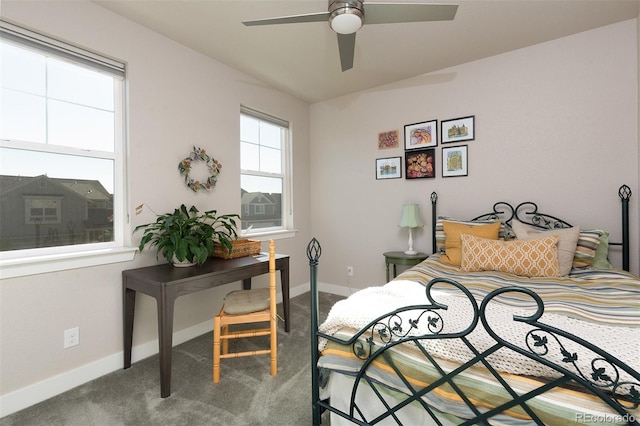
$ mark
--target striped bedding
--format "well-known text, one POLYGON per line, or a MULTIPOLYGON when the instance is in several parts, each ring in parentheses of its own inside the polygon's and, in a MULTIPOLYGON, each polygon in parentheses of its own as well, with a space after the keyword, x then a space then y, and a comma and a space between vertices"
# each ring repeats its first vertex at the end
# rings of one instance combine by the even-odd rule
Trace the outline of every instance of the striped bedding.
MULTIPOLYGON (((372 319, 401 306, 426 303, 423 288, 432 278, 441 277, 450 278, 463 284, 479 300, 496 288, 515 285, 527 287, 539 294, 545 303, 545 314, 540 320, 598 344, 636 370, 640 367, 640 356, 635 349, 640 346, 640 283, 637 276, 618 270, 597 271, 593 270, 574 271, 569 277, 555 278, 526 278, 495 272, 461 273, 457 267, 441 264, 435 255, 406 271, 384 286, 365 289, 336 304, 320 328, 321 332, 346 339, 372 319)), ((611 414, 611 409, 595 397, 566 388, 556 389, 537 397, 531 403, 535 412, 548 424, 599 424, 626 424, 625 420, 611 414)), ((483 368, 473 367, 456 377, 456 384, 471 394, 483 408, 489 409, 510 396, 483 368)), ((389 353, 394 364, 407 374, 412 387, 419 389, 440 376, 415 346, 397 345, 389 353)), ((506 381, 519 391, 525 391, 540 385, 555 373, 525 365, 526 359, 500 363, 502 355, 507 359, 515 354, 501 353, 502 349, 492 356, 500 368, 506 381)), ((351 347, 321 340, 322 356, 319 361, 319 367, 351 376, 355 375, 363 363, 353 355, 351 347)), ((448 413, 453 419, 470 417, 469 410, 446 384, 423 398, 438 412, 448 413)), ((374 382, 384 384, 382 394, 391 398, 398 392, 408 392, 406 386, 393 371, 386 360, 375 360, 368 373, 374 382)), ((515 292, 500 300, 506 304, 503 308, 496 307, 494 315, 498 324, 510 322, 511 315, 526 313, 533 305, 530 299, 515 292)), ((455 341, 436 340, 428 341, 427 347, 447 372, 459 364, 455 341)), ((531 424, 528 416, 518 408, 492 419, 492 424, 531 424)), ((438 295, 450 308, 448 313, 461 316, 455 312, 455 296, 443 288, 438 288, 438 295)), ((480 326, 473 332, 474 344, 482 351, 485 337, 480 326)), ((414 403, 409 406, 418 411, 423 408, 414 403)), ((635 410, 636 419, 640 417, 640 410, 635 410)))
MULTIPOLYGON (((546 425, 613 424, 627 424, 622 417, 611 413, 611 409, 596 397, 565 388, 556 388, 527 403, 546 425)), ((329 342, 323 353, 318 366, 332 371, 329 381, 328 390, 333 405, 347 412, 348 406, 345 401, 338 401, 338 395, 348 401, 355 376, 363 363, 355 357, 350 347, 329 342)), ((475 404, 483 409, 488 410, 512 398, 506 391, 487 371, 480 368, 471 368, 453 380, 467 395, 471 395, 475 404)), ((401 366, 402 372, 409 377, 409 381, 414 390, 419 390, 440 376, 432 365, 425 363, 425 359, 409 347, 394 347, 392 358, 396 367, 401 366)), ((448 385, 442 385, 423 398, 438 415, 440 420, 447 419, 450 424, 457 424, 473 416, 469 409, 448 385)), ((403 398, 398 393, 411 394, 385 361, 374 362, 368 373, 369 377, 377 383, 385 384, 377 387, 390 406, 403 398)), ((491 425, 532 425, 530 418, 518 407, 492 418, 491 425)), ((503 373, 503 378, 520 394, 542 386, 545 382, 534 378, 503 373)), ((405 425, 429 424, 421 406, 414 402, 397 413, 405 425)), ((384 412, 384 408, 375 397, 360 402, 366 409, 367 419, 375 418, 384 412)), ((448 373, 459 364, 439 359, 439 365, 448 373)), ((337 333, 336 337, 346 338, 350 337, 350 330, 345 329, 337 333)), ((332 426, 341 425, 340 418, 332 418, 332 426)), ((634 410, 635 419, 640 418, 640 410, 634 410)), ((361 386, 359 393, 368 389, 361 386)), ((380 424, 396 424, 394 421, 380 424)))
MULTIPOLYGON (((545 303, 545 312, 559 313, 570 317, 603 324, 631 327, 640 327, 640 278, 626 271, 614 269, 608 270, 596 270, 574 269, 567 277, 537 277, 531 278, 493 271, 475 272, 462 272, 459 267, 444 264, 438 261, 438 255, 433 255, 423 262, 400 274, 395 280, 407 280, 419 282, 425 285, 432 279, 438 277, 450 278, 462 284, 480 299, 494 289, 514 285, 521 286, 535 291, 545 303)), ((516 295, 505 302, 517 306, 530 306, 530 300, 523 297, 518 299, 516 295)))

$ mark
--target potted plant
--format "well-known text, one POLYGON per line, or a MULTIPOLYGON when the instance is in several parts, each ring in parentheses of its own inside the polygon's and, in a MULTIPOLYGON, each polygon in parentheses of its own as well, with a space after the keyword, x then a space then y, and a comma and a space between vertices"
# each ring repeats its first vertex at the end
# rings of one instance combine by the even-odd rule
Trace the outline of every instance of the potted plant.
POLYGON ((218 243, 230 251, 232 247, 232 241, 237 239, 237 227, 236 220, 241 219, 238 214, 230 214, 217 216, 217 210, 210 210, 202 213, 194 206, 188 208, 183 204, 172 213, 166 213, 158 216, 155 222, 137 226, 133 231, 144 230, 139 246, 140 253, 146 246, 155 247, 158 256, 160 254, 175 266, 202 265, 213 252, 214 243, 218 243))

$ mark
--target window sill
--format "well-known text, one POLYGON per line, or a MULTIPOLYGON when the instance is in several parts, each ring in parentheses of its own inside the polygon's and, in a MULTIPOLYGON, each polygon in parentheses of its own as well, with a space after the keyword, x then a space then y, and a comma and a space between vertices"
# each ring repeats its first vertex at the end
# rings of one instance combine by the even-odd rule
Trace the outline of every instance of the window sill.
POLYGON ((258 232, 258 231, 240 235, 240 238, 246 238, 254 240, 265 241, 272 239, 276 240, 280 239, 291 238, 295 237, 298 229, 290 229, 286 230, 270 231, 262 232, 258 232))
POLYGON ((0 279, 14 278, 31 275, 88 267, 96 266, 133 260, 136 252, 138 248, 132 247, 123 247, 119 248, 113 248, 90 250, 79 252, 36 256, 8 259, 0 259, 0 279))

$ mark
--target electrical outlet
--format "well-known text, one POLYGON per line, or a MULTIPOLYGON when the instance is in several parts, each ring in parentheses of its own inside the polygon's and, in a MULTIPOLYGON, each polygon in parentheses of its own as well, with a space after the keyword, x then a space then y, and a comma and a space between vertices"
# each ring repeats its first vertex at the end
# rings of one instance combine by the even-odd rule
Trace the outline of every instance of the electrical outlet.
POLYGON ((64 331, 64 349, 79 345, 79 327, 75 327, 75 328, 68 329, 64 331))
POLYGON ((354 271, 353 266, 347 266, 347 274, 348 276, 352 276, 354 275, 354 271))

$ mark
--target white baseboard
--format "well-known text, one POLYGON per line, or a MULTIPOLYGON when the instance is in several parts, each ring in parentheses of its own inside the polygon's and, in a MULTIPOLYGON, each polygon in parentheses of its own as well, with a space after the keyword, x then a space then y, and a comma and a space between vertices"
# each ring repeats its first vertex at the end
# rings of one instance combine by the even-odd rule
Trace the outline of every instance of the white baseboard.
MULTIPOLYGON (((33 384, 4 395, 0 396, 0 418, 4 417, 67 391, 102 376, 123 368, 123 351, 119 352, 33 384)), ((178 345, 213 330, 213 320, 209 320, 176 332, 173 336, 173 346, 178 345)), ((136 362, 158 353, 158 340, 156 339, 132 348, 132 362, 136 362)), ((320 291, 328 292, 343 295, 349 295, 344 287, 327 284, 319 284, 320 291)), ((309 283, 290 288, 290 298, 309 292, 309 283)), ((278 295, 278 302, 281 302, 281 295, 278 295)))
MULTIPOLYGON (((17 390, 8 394, 0 396, 0 418, 6 416, 60 394, 102 376, 123 368, 123 351, 114 354, 52 377, 17 390)), ((173 340, 173 346, 177 345, 213 330, 213 320, 209 320, 174 333, 173 340)), ((158 353, 158 339, 154 340, 132 348, 132 362, 138 361, 158 353)))
MULTIPOLYGON (((318 283, 318 291, 342 296, 347 297, 357 291, 359 289, 355 289, 348 287, 341 286, 325 283, 318 283)), ((307 287, 307 291, 309 291, 309 287, 307 287)))

